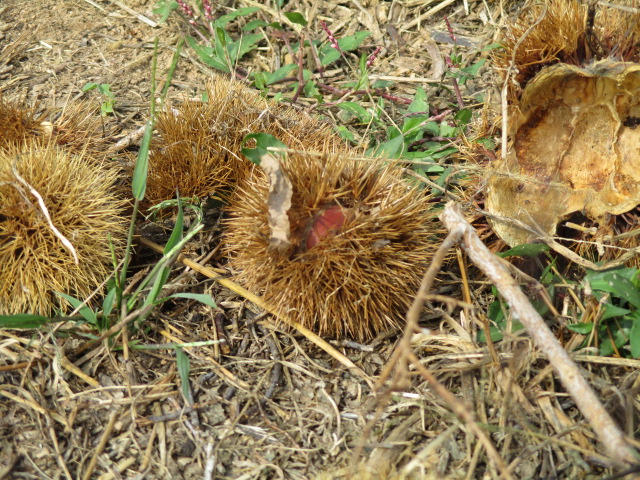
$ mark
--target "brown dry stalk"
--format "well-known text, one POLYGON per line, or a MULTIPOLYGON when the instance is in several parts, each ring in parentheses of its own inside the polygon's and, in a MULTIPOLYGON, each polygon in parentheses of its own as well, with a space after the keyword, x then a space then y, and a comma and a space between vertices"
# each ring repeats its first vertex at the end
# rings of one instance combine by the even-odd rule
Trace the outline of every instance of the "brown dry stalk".
POLYGON ((111 436, 116 420, 118 417, 118 410, 116 410, 111 413, 107 425, 103 432, 98 446, 94 452, 94 454, 90 461, 88 466, 82 478, 84 480, 89 480, 92 476, 96 468, 99 457, 103 452, 111 436))
POLYGON ((637 463, 639 458, 637 453, 626 441, 623 433, 617 426, 564 348, 559 343, 542 318, 535 310, 515 280, 497 258, 481 241, 473 228, 462 215, 460 207, 453 202, 449 202, 440 217, 447 230, 460 234, 460 244, 474 264, 483 271, 507 302, 513 314, 523 325, 540 350, 544 353, 558 374, 560 380, 580 410, 589 422, 612 459, 621 463, 637 463))

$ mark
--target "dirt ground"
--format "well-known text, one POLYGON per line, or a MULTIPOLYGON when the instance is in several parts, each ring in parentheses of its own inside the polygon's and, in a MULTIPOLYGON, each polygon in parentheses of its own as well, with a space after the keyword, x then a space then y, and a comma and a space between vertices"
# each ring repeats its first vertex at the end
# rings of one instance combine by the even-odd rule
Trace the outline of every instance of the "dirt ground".
MULTIPOLYGON (((364 345, 331 342, 336 349, 358 367, 355 373, 297 332, 273 322, 248 300, 180 265, 176 281, 197 286, 217 299, 217 311, 194 302, 176 303, 158 310, 143 329, 128 333, 131 347, 102 342, 86 350, 87 330, 0 331, 0 479, 328 479, 367 478, 506 478, 471 429, 454 414, 449 404, 416 374, 403 388, 386 391, 377 382, 399 338, 388 334, 364 345), (216 346, 190 347, 190 400, 185 400, 173 349, 162 349, 162 343, 217 339, 221 330, 230 338, 228 351, 216 346)), ((105 125, 113 143, 145 124, 149 110, 151 62, 155 37, 159 39, 158 70, 164 74, 186 25, 173 16, 164 24, 153 13, 154 1, 4 0, 0 4, 0 82, 0 94, 51 109, 81 99, 101 103, 96 91, 82 92, 86 83, 109 84, 116 97, 115 114, 106 118, 105 125)), ((622 469, 613 466, 581 415, 524 332, 498 343, 493 355, 459 324, 473 324, 473 314, 443 310, 428 312, 425 320, 434 335, 414 339, 413 349, 440 382, 471 410, 514 478, 604 478, 622 469)), ((342 36, 365 28, 373 32, 372 45, 383 44, 388 51, 377 74, 399 77, 429 78, 437 67, 424 52, 433 46, 443 53, 451 52, 443 16, 447 15, 460 37, 466 40, 469 58, 488 57, 481 49, 495 40, 499 26, 517 5, 475 1, 383 0, 315 2, 300 0, 290 9, 302 12, 311 21, 318 17, 346 20, 342 36), (400 38, 391 33, 386 24, 396 25, 400 38)), ((584 357, 580 365, 605 404, 632 436, 638 427, 638 361, 597 365, 584 357)), ((202 64, 191 50, 185 47, 168 95, 173 103, 201 93, 206 80, 217 73, 202 64)), ((495 91, 491 72, 486 70, 464 90, 466 95, 495 91)), ((441 280, 440 292, 460 297, 459 264, 441 280)), ((214 227, 205 241, 186 252, 194 262, 206 257, 219 235, 214 227)), ((485 311, 492 297, 486 283, 471 281, 473 301, 485 311)), ((394 95, 413 94, 419 81, 398 81, 394 95)), ((237 1, 218 6, 221 12, 258 3, 237 1)), ((157 258, 152 251, 142 249, 137 260, 142 265, 157 258)), ((213 258, 211 267, 225 266, 213 258)))

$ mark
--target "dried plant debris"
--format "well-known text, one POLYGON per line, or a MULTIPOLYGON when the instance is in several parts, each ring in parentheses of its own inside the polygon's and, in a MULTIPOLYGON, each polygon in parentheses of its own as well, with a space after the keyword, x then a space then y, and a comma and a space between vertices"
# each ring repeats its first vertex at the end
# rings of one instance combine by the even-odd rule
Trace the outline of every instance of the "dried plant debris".
POLYGON ((291 246, 291 231, 288 213, 291 206, 291 200, 293 193, 292 185, 282 167, 281 163, 275 155, 267 154, 262 157, 260 165, 268 179, 269 187, 269 192, 267 201, 268 207, 268 221, 270 229, 270 250, 285 251, 291 246))
POLYGON ((436 227, 429 197, 417 187, 411 187, 402 177, 402 169, 392 166, 382 166, 377 160, 368 163, 341 156, 291 153, 281 166, 292 185, 293 193, 288 214, 291 232, 289 247, 283 250, 271 248, 268 200, 270 185, 258 169, 235 194, 228 209, 225 240, 231 267, 237 274, 238 281, 257 293, 262 293, 266 301, 277 310, 320 334, 361 340, 368 339, 385 330, 399 328, 437 242, 436 227))
POLYGON ((512 90, 508 129, 510 144, 505 158, 498 158, 488 173, 487 210, 500 218, 493 219, 494 231, 510 246, 529 242, 537 237, 556 235, 559 223, 574 214, 583 215, 589 227, 597 225, 600 238, 615 233, 611 218, 634 209, 640 202, 639 176, 640 128, 640 65, 636 64, 640 50, 637 46, 640 35, 638 16, 607 8, 596 10, 574 1, 557 1, 528 10, 507 36, 506 50, 501 57, 504 69, 511 58, 515 60, 513 67, 522 92, 512 90), (519 220, 530 228, 523 228, 508 220, 519 220))
POLYGON ((34 141, 19 147, 15 146, 0 150, 0 263, 2 270, 0 277, 0 314, 31 313, 48 315, 58 310, 66 310, 65 303, 53 292, 63 292, 83 299, 104 280, 112 268, 110 240, 118 250, 126 234, 125 224, 121 215, 122 201, 118 199, 114 191, 116 176, 114 172, 80 155, 70 154, 54 144, 34 141))
POLYGON ((211 197, 226 200, 234 186, 248 175, 251 165, 241 154, 241 144, 246 134, 262 132, 272 135, 294 150, 325 152, 352 151, 332 130, 330 125, 306 114, 264 98, 256 91, 239 82, 219 76, 208 84, 205 101, 186 100, 178 107, 158 114, 157 134, 152 141, 149 163, 147 199, 152 204, 175 197, 177 188, 182 196, 211 197))

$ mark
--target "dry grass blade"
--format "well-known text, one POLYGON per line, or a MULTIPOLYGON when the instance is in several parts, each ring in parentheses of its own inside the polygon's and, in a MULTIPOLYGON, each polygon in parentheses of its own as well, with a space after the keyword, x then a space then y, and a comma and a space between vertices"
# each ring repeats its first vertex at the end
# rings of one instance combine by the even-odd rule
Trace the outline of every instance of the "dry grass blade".
POLYGON ((103 432, 99 443, 95 450, 93 455, 81 480, 90 480, 95 470, 99 457, 104 450, 109 440, 114 427, 115 422, 118 416, 118 411, 114 410, 110 416, 106 426, 103 432))
MULTIPOLYGON (((51 216, 40 193, 21 177, 13 164, 11 170, 13 175, 23 186, 27 188, 32 195, 36 198, 41 211, 54 235, 56 237, 60 240, 63 245, 72 255, 77 266, 79 262, 77 253, 71 242, 56 228, 51 219, 51 216)), ((26 195, 22 194, 23 198, 28 201, 26 195)))

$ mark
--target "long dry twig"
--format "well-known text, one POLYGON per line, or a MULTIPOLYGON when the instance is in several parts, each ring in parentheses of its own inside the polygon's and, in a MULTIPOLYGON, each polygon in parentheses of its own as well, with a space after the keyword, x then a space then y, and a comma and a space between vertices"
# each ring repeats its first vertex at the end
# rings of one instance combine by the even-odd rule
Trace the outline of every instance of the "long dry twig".
MULTIPOLYGON (((463 231, 452 231, 444 240, 436 252, 430 266, 424 275, 421 284, 412 304, 406 315, 407 323, 403 336, 394 351, 380 375, 376 383, 380 389, 394 371, 391 387, 382 393, 376 413, 364 430, 363 439, 367 437, 374 425, 382 413, 383 407, 388 401, 391 390, 405 388, 409 383, 409 366, 413 365, 436 393, 449 405, 452 410, 476 436, 486 450, 488 455, 501 472, 501 477, 508 480, 513 478, 504 461, 489 438, 476 422, 473 415, 467 405, 460 401, 432 374, 430 370, 421 364, 419 359, 413 352, 411 346, 411 339, 415 333, 422 331, 418 324, 424 302, 445 260, 449 250, 459 242, 463 231)), ((355 457, 358 458, 362 445, 358 445, 355 457)))
POLYGON ((482 242, 473 228, 466 220, 457 204, 449 201, 440 218, 448 231, 461 233, 460 244, 477 267, 482 270, 507 302, 513 314, 523 325, 540 350, 544 353, 558 374, 560 380, 596 433, 612 459, 621 463, 638 463, 639 459, 638 454, 626 441, 623 433, 617 426, 564 348, 560 344, 531 304, 514 279, 496 257, 482 242))

